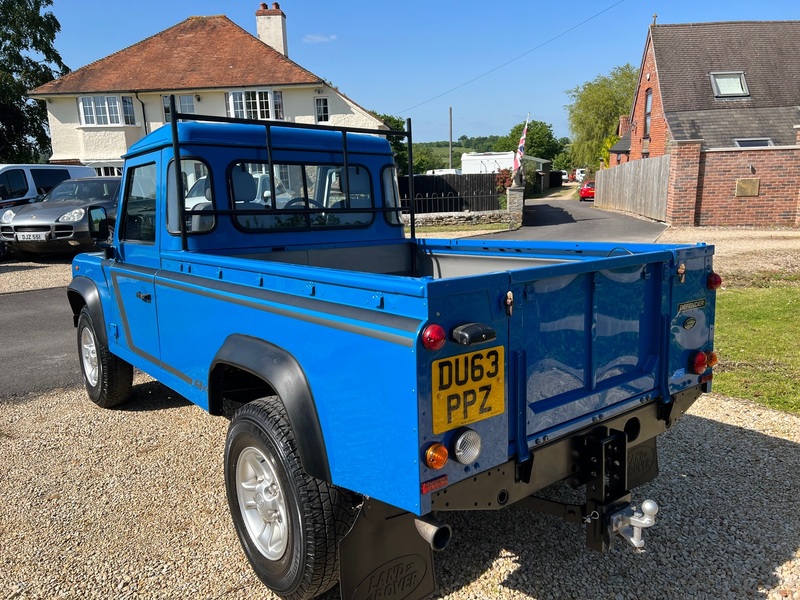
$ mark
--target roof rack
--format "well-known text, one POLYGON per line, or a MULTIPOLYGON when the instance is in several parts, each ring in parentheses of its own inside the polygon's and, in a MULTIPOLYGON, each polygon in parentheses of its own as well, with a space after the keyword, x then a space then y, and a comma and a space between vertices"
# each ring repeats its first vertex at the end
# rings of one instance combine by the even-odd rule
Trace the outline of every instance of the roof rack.
MULTIPOLYGON (((343 179, 349 198, 349 173, 347 139, 347 133, 376 135, 384 137, 405 137, 407 143, 409 171, 413 170, 411 119, 406 120, 406 131, 400 130, 361 128, 287 122, 281 122, 178 112, 175 94, 169 94, 173 155, 177 161, 180 157, 180 145, 178 131, 178 122, 182 120, 187 121, 199 121, 257 125, 265 128, 268 165, 270 174, 274 172, 272 149, 272 128, 277 126, 283 128, 295 128, 309 130, 337 131, 342 133, 343 179)), ((185 218, 185 206, 183 202, 178 203, 181 244, 182 250, 188 250, 188 242, 185 218)), ((413 177, 409 177, 409 194, 412 200, 409 204, 410 229, 411 239, 415 238, 415 219, 413 197, 413 177)), ((185 191, 179 168, 175 168, 175 174, 178 198, 184 197, 185 191)), ((275 178, 269 177, 271 197, 276 199, 275 178)))

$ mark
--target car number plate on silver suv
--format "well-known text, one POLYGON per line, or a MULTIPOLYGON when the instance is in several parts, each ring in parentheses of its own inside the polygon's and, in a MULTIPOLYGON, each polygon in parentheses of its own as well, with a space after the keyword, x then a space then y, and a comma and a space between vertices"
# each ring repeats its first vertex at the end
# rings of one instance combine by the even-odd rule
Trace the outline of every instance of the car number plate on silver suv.
POLYGON ((37 232, 35 233, 17 233, 16 236, 17 241, 42 241, 42 242, 47 240, 47 234, 42 232, 37 232))

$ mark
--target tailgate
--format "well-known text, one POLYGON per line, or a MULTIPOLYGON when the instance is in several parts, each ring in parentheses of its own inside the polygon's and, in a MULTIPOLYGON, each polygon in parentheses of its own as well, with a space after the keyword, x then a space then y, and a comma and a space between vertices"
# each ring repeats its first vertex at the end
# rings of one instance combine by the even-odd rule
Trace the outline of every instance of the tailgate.
POLYGON ((510 416, 521 447, 523 436, 540 442, 627 408, 631 399, 654 390, 659 384, 660 355, 663 296, 663 260, 671 258, 668 253, 655 252, 607 259, 550 269, 511 272, 514 309, 510 322, 508 364, 512 372, 509 393, 515 397, 516 414, 510 416))

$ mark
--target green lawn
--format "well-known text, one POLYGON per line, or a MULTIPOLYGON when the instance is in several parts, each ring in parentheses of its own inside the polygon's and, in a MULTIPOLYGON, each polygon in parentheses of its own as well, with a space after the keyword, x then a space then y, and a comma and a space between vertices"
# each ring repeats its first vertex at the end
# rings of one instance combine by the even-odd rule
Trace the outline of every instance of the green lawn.
MULTIPOLYGON (((750 399, 773 408, 800 414, 800 309, 800 288, 784 277, 775 277, 770 287, 746 287, 721 290, 717 297, 715 348, 720 357, 720 365, 715 368, 714 391, 725 395, 750 399)), ((761 276, 751 283, 764 286, 768 276, 761 276)))

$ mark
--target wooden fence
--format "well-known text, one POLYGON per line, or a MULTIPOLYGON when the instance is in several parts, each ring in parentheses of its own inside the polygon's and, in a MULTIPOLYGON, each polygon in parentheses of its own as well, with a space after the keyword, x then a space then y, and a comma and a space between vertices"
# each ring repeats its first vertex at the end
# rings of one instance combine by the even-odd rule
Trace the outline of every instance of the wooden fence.
POLYGON ((634 161, 597 172, 595 204, 600 207, 632 213, 660 221, 666 222, 667 195, 669 182, 670 154, 659 157, 634 161))
MULTIPOLYGON (((499 209, 498 195, 495 174, 449 174, 445 175, 414 175, 415 213, 425 213, 476 211, 490 211, 499 209)), ((402 207, 407 208, 409 203, 408 186, 408 175, 398 179, 402 207)))

